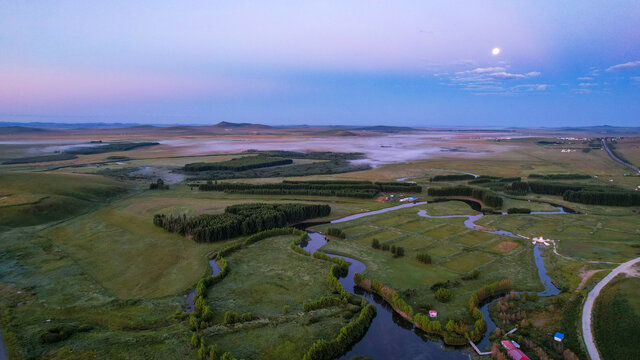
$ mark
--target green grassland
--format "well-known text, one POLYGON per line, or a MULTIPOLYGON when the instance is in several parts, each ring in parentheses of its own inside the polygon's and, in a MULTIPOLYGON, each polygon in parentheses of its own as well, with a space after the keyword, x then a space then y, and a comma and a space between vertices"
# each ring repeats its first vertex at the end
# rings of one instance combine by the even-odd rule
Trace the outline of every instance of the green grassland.
POLYGON ((332 289, 326 279, 331 263, 296 253, 289 248, 293 236, 280 236, 265 239, 227 257, 231 271, 225 279, 209 289, 206 300, 213 310, 214 323, 222 323, 225 311, 234 311, 241 314, 251 312, 254 318, 252 323, 233 326, 222 326, 211 330, 211 335, 207 340, 218 345, 224 351, 231 351, 236 357, 250 359, 276 359, 280 358, 293 359, 301 358, 315 340, 322 338, 329 338, 345 324, 343 313, 338 307, 328 311, 321 311, 315 315, 303 314, 302 306, 304 302, 309 302, 332 293, 332 289), (260 342, 247 341, 253 337, 264 339, 260 342), (282 310, 287 306, 287 314, 282 310))
MULTIPOLYGON (((153 226, 152 218, 155 213, 191 215, 222 212, 227 205, 258 202, 304 202, 330 204, 333 211, 327 220, 398 204, 340 197, 246 195, 192 190, 185 184, 172 185, 169 191, 145 191, 149 181, 124 181, 92 174, 106 168, 145 166, 176 168, 191 162, 226 161, 238 155, 191 156, 165 144, 118 153, 80 155, 77 159, 47 164, 7 165, 0 168, 0 325, 10 353, 17 358, 70 358, 70 351, 78 358, 149 359, 193 358, 188 323, 180 316, 184 295, 193 288, 197 280, 210 271, 205 256, 239 239, 203 245, 153 226), (40 334, 58 325, 76 329, 68 339, 45 345, 40 334), (131 158, 121 166, 113 163, 44 171, 64 165, 78 166, 106 161, 111 156, 125 155, 131 158)), ((476 213, 463 202, 452 201, 419 206, 332 225, 346 231, 346 240, 332 239, 323 249, 356 258, 367 264, 365 275, 397 290, 418 311, 431 307, 439 311, 442 319, 457 318, 471 322, 465 306, 471 293, 486 284, 509 276, 518 290, 541 291, 530 242, 474 231, 463 226, 463 218, 430 219, 417 216, 418 209, 426 209, 430 215, 471 214, 476 213), (452 302, 439 303, 430 286, 449 280, 460 282, 451 286, 452 302), (390 252, 371 248, 371 239, 405 248, 405 257, 394 258, 390 252), (414 258, 422 251, 431 255, 433 263, 425 266, 414 258), (480 271, 477 279, 461 280, 462 276, 474 270, 480 271)), ((209 341, 241 358, 289 358, 302 354, 315 339, 332 337, 351 315, 349 310, 338 306, 300 315, 302 302, 330 293, 326 280, 329 265, 319 260, 303 257, 289 250, 287 236, 262 241, 227 257, 231 271, 226 279, 210 288, 208 300, 218 323, 225 311, 251 312, 261 320, 231 327, 215 326, 207 330, 209 341), (283 305, 290 307, 287 315, 283 314, 283 305)), ((542 236, 556 240, 561 258, 547 250, 545 261, 551 276, 565 292, 560 296, 542 300, 530 319, 537 319, 544 332, 560 327, 579 344, 577 314, 584 294, 604 272, 598 273, 576 297, 571 296, 580 282, 579 271, 588 261, 622 262, 640 254, 640 222, 636 208, 606 207, 569 203, 556 196, 530 195, 505 199, 503 208, 522 207, 538 211, 554 211, 548 204, 526 200, 549 201, 576 209, 580 214, 552 215, 487 215, 477 223, 528 236, 542 236)), ((354 180, 387 181, 410 175, 426 191, 429 186, 449 186, 465 182, 428 183, 431 176, 447 173, 446 169, 509 177, 532 174, 583 173, 599 176, 582 182, 619 185, 630 189, 639 185, 637 177, 623 176, 628 171, 611 161, 602 151, 559 153, 563 145, 538 145, 539 138, 487 141, 485 158, 462 157, 456 154, 342 174, 236 180, 243 182, 260 183, 286 180, 354 180)), ((637 279, 621 284, 615 293, 632 300, 638 298, 631 288, 637 279)), ((618 150, 633 159, 635 143, 620 143, 618 150)), ((602 327, 617 323, 614 317, 606 315, 602 327)), ((611 264, 591 263, 589 269, 608 268, 611 264)), ((10 153, 12 158, 20 154, 21 148, 10 153)), ((325 231, 330 225, 315 226, 325 231)), ((294 163, 313 162, 295 159, 294 163)))
POLYGON ((125 194, 131 187, 127 185, 107 178, 89 175, 34 173, 0 173, 0 226, 13 227, 35 225, 63 219, 83 213, 100 205, 104 202, 125 194))
POLYGON ((605 287, 596 301, 594 309, 593 320, 595 339, 600 353, 605 360, 634 358, 640 350, 640 344, 637 340, 639 334, 638 323, 640 319, 640 277, 627 278, 623 275, 618 277, 605 287))

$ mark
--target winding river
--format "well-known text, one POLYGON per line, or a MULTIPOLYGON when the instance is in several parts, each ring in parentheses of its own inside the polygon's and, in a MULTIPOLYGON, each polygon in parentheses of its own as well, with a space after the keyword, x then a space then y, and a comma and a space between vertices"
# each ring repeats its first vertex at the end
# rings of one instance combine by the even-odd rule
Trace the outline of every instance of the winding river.
MULTIPOLYGON (((371 293, 355 285, 353 278, 355 273, 363 273, 366 269, 366 265, 355 259, 339 255, 327 253, 328 256, 344 258, 350 264, 347 275, 338 280, 349 293, 365 298, 377 307, 377 313, 364 337, 339 359, 350 359, 355 356, 364 356, 377 359, 393 359, 400 358, 407 359, 448 360, 469 359, 469 348, 448 347, 439 339, 429 336, 396 313, 380 296, 371 293)), ((464 224, 468 229, 523 239, 529 238, 502 230, 494 230, 476 226, 475 222, 485 214, 466 215, 431 216, 424 210, 419 210, 416 215, 428 218, 466 218, 464 224)), ((538 292, 538 296, 551 296, 559 294, 560 290, 555 286, 546 271, 540 244, 535 244, 533 252, 540 279, 544 286, 544 291, 538 292)), ((490 344, 489 335, 496 329, 496 325, 491 319, 488 309, 490 305, 497 297, 485 303, 480 309, 485 317, 487 329, 482 340, 477 344, 480 349, 488 350, 490 344)), ((332 221, 331 223, 339 223, 400 209, 427 204, 425 202, 400 205, 380 210, 356 214, 332 221)), ((309 232, 309 239, 303 248, 311 253, 316 251, 326 244, 327 240, 323 235, 313 232, 309 232)), ((195 290, 186 297, 186 312, 193 312, 193 298, 196 292, 195 290)), ((557 206, 558 211, 546 212, 533 212, 530 214, 566 214, 568 209, 557 206)), ((209 260, 212 270, 212 277, 221 272, 215 259, 209 260)), ((477 208, 476 203, 465 201, 473 208, 477 208)))

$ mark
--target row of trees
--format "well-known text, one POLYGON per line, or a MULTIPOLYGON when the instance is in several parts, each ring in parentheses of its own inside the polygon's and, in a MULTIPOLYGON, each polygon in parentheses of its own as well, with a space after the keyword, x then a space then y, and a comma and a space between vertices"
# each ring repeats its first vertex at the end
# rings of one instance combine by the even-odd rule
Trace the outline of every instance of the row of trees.
POLYGON ((509 208, 507 211, 508 214, 529 214, 531 213, 531 209, 527 208, 509 208))
POLYGON ((528 183, 532 193, 562 196, 565 201, 575 202, 594 205, 617 206, 635 206, 640 205, 640 193, 626 190, 618 187, 597 185, 577 184, 568 184, 556 182, 549 182, 533 181, 528 183))
POLYGON ((372 320, 375 316, 377 310, 375 306, 370 304, 363 307, 357 319, 344 326, 340 331, 337 337, 329 341, 322 339, 313 343, 307 353, 303 356, 303 360, 329 360, 334 359, 345 353, 349 348, 353 344, 362 338, 368 329, 372 320))
POLYGON ((227 311, 224 315, 224 324, 229 325, 245 322, 251 321, 253 320, 253 316, 251 312, 240 314, 234 311, 227 311))
POLYGON ((375 183, 363 181, 326 181, 322 182, 316 181, 284 181, 280 183, 260 184, 238 183, 211 183, 199 185, 199 189, 203 191, 222 191, 230 193, 264 194, 271 195, 281 194, 288 195, 310 195, 331 196, 348 197, 369 198, 373 197, 380 192, 399 192, 418 193, 422 191, 421 187, 415 184, 396 182, 391 183, 385 182, 379 182, 375 183))
POLYGON ((247 235, 274 228, 282 227, 289 223, 295 223, 309 218, 326 216, 330 214, 331 209, 329 205, 306 204, 246 204, 227 207, 223 214, 206 214, 189 217, 184 214, 178 216, 159 214, 154 216, 154 224, 163 228, 168 231, 191 237, 198 242, 214 242, 242 235, 247 235))
POLYGON ((481 188, 465 186, 454 186, 452 187, 442 187, 438 188, 430 187, 428 190, 428 196, 462 196, 471 197, 481 201, 487 206, 495 208, 501 208, 504 200, 497 194, 490 190, 481 188))
POLYGON ((636 206, 640 205, 640 194, 635 192, 607 191, 589 191, 583 190, 581 191, 566 191, 563 195, 563 199, 567 201, 595 205, 622 206, 636 206))
POLYGON ((471 180, 475 179, 475 176, 468 174, 456 174, 454 175, 437 175, 430 179, 430 181, 434 182, 445 181, 454 181, 471 180))
POLYGON ((590 179, 592 175, 583 174, 572 173, 568 174, 528 174, 528 178, 534 179, 551 180, 563 180, 586 179, 590 179))
POLYGON ((345 301, 344 299, 333 296, 324 296, 319 299, 315 301, 309 302, 305 302, 303 305, 303 310, 306 312, 322 308, 325 308, 339 305, 344 303, 345 301))
POLYGON ((239 171, 243 171, 251 169, 276 166, 292 164, 294 160, 288 159, 277 159, 261 156, 248 156, 246 157, 236 158, 226 161, 210 163, 201 162, 186 164, 183 169, 189 172, 217 170, 239 171))

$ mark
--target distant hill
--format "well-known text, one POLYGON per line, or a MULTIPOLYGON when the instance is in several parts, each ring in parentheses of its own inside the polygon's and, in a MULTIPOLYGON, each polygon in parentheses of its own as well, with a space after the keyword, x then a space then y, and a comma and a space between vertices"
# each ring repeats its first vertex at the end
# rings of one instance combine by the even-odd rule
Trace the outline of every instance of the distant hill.
POLYGON ((33 127, 15 126, 0 126, 0 135, 26 134, 38 134, 54 132, 51 130, 40 128, 33 127))
POLYGON ((270 126, 261 124, 245 123, 235 123, 223 121, 212 126, 212 127, 217 128, 232 128, 245 129, 249 128, 254 129, 270 129, 274 127, 270 126))
POLYGON ((117 128, 128 127, 141 126, 140 124, 134 123, 106 123, 102 122, 90 123, 63 123, 41 122, 0 122, 0 128, 10 127, 17 126, 21 127, 38 128, 62 128, 66 129, 71 128, 117 128))

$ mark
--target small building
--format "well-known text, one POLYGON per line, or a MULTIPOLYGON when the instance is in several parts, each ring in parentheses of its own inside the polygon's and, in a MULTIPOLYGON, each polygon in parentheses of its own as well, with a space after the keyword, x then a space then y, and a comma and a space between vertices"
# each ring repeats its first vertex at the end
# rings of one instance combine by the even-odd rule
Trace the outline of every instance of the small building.
POLYGON ((559 332, 556 332, 554 335, 554 340, 558 342, 562 342, 564 338, 564 334, 559 332))
POLYGON ((437 311, 433 310, 430 310, 429 313, 429 317, 432 318, 436 318, 438 315, 437 311))
POLYGON ((507 351, 508 355, 514 360, 531 360, 529 357, 524 354, 521 350, 517 349, 512 349, 507 351))

